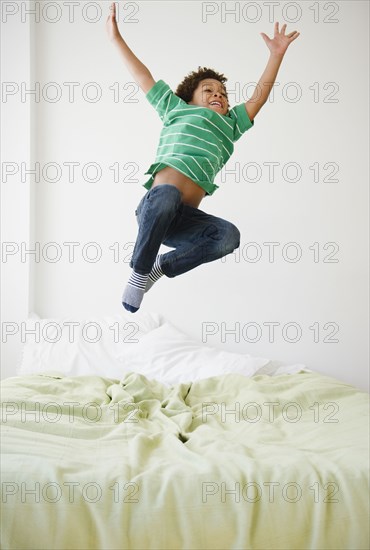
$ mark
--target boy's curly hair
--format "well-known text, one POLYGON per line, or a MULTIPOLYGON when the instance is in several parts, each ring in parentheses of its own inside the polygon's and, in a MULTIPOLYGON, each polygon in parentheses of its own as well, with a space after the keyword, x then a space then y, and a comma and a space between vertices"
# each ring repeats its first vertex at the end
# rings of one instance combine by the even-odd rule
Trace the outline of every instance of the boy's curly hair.
MULTIPOLYGON (((198 70, 192 72, 188 74, 178 86, 174 94, 183 99, 187 103, 191 101, 193 97, 193 93, 198 86, 199 82, 205 79, 210 78, 217 80, 224 85, 228 78, 212 69, 205 67, 198 66, 198 70)), ((229 101, 228 106, 229 108, 229 101)))

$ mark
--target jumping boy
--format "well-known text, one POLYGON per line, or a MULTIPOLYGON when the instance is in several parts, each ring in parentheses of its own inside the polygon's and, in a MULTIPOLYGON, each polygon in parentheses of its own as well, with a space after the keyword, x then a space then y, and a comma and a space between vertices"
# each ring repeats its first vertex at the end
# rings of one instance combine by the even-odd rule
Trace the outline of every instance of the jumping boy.
POLYGON ((286 23, 279 32, 279 22, 275 23, 273 40, 264 33, 260 33, 270 51, 270 57, 251 99, 230 109, 225 84, 227 78, 212 69, 200 67, 185 77, 174 93, 163 80, 155 81, 147 67, 137 58, 124 41, 117 27, 115 2, 110 7, 111 13, 107 19, 106 26, 109 38, 117 46, 128 69, 150 103, 157 111, 164 124, 161 134, 155 161, 145 173, 151 175, 149 180, 143 185, 147 190, 138 205, 135 214, 139 227, 130 265, 133 270, 122 297, 122 304, 129 312, 136 312, 139 308, 144 295, 161 276, 175 277, 204 263, 216 260, 234 251, 240 244, 240 233, 236 226, 225 220, 205 213, 198 208, 204 196, 213 194, 218 187, 214 182, 215 176, 227 162, 234 150, 233 143, 254 125, 254 118, 268 98, 287 48, 300 34, 297 30, 285 35, 286 23), (164 254, 157 254, 162 243, 175 249, 164 254))

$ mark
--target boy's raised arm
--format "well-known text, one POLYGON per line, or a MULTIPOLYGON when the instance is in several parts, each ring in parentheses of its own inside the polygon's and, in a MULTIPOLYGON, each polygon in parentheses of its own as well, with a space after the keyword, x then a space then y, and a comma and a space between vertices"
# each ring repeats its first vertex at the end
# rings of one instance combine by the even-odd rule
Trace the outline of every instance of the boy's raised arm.
POLYGON ((112 3, 110 7, 111 13, 107 18, 106 27, 109 39, 113 42, 118 49, 129 71, 139 86, 145 94, 150 90, 155 83, 154 79, 147 67, 138 59, 130 49, 122 37, 117 26, 116 15, 116 10, 115 3, 112 3))
POLYGON ((270 56, 266 67, 258 83, 251 99, 246 102, 245 105, 250 120, 253 120, 256 115, 267 100, 276 79, 279 68, 287 49, 291 42, 295 40, 301 33, 294 31, 285 36, 286 24, 282 26, 281 31, 279 31, 279 23, 276 21, 274 28, 274 38, 270 39, 265 33, 260 33, 270 51, 270 56))

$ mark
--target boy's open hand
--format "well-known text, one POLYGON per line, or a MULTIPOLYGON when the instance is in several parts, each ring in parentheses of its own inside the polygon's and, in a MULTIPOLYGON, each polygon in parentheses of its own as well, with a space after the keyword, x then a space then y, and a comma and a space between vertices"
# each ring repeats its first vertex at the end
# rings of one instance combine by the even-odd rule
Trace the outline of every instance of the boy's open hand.
POLYGON ((116 17, 116 7, 114 2, 110 6, 110 14, 107 19, 106 23, 106 27, 109 39, 112 41, 116 40, 117 38, 121 37, 117 24, 116 17))
POLYGON ((264 40, 267 46, 272 54, 280 55, 284 55, 290 43, 294 41, 301 33, 294 31, 285 36, 285 32, 287 25, 285 24, 283 25, 279 33, 279 24, 277 21, 274 26, 274 38, 270 39, 265 33, 260 33, 264 40))

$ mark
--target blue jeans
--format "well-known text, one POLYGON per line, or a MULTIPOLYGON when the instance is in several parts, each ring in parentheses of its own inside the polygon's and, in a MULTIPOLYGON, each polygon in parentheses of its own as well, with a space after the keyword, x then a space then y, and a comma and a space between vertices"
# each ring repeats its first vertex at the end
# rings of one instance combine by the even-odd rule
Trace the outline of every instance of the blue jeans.
POLYGON ((182 203, 180 191, 173 185, 167 184, 162 184, 149 189, 139 203, 135 212, 136 217, 139 227, 130 265, 138 274, 147 274, 151 271, 161 244, 176 249, 161 255, 161 269, 166 276, 171 278, 184 273, 204 263, 216 260, 234 251, 240 244, 240 233, 236 226, 226 220, 208 214, 195 207, 182 203))

